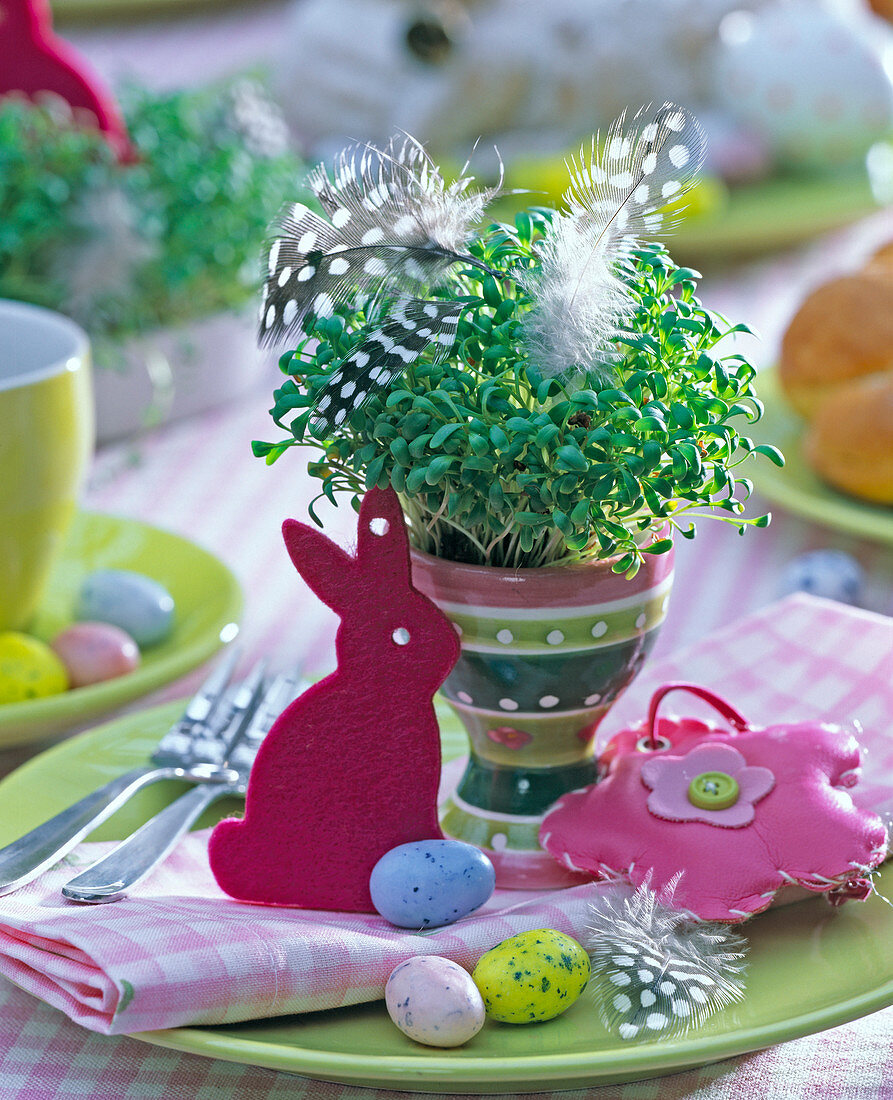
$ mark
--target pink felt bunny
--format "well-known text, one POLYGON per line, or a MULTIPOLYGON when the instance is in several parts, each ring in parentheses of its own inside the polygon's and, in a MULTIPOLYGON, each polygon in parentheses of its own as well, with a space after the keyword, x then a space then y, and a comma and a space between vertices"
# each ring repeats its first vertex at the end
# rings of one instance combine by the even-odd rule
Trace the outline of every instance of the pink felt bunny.
POLYGON ((295 566, 316 594, 342 618, 336 641, 338 670, 305 692, 282 713, 262 745, 249 780, 244 819, 223 821, 213 832, 209 846, 210 865, 219 884, 230 895, 244 901, 346 911, 373 911, 368 885, 373 865, 390 849, 406 842, 441 837, 436 805, 440 774, 440 740, 431 698, 459 656, 457 632, 435 605, 411 585, 409 548, 402 511, 394 491, 372 489, 361 503, 356 557, 352 557, 312 527, 289 519, 283 528, 286 545, 295 566))

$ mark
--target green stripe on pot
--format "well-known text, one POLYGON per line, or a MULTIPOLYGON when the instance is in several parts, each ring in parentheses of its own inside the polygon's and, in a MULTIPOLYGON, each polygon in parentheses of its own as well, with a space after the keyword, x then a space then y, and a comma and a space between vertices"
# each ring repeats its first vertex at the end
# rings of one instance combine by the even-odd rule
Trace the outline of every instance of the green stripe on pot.
POLYGON ((451 797, 447 802, 441 815, 441 827, 447 836, 459 836, 467 843, 498 851, 510 850, 540 852, 538 837, 540 821, 530 822, 502 818, 487 811, 466 804, 463 800, 451 797))
POLYGON ((607 647, 642 634, 660 624, 666 616, 670 592, 671 576, 666 582, 632 599, 621 600, 587 609, 576 608, 523 611, 488 608, 449 610, 449 618, 460 630, 463 648, 485 652, 532 652, 539 653, 607 647))
POLYGON ((573 652, 514 654, 498 654, 463 650, 458 662, 441 689, 447 699, 468 708, 506 715, 584 710, 613 700, 637 671, 656 640, 656 628, 613 646, 573 652))
POLYGON ((545 813, 547 809, 569 791, 591 785, 597 778, 597 766, 593 756, 563 766, 532 768, 517 765, 503 766, 478 758, 471 758, 453 796, 462 802, 467 810, 477 810, 488 815, 506 815, 506 822, 518 817, 532 819, 545 813))

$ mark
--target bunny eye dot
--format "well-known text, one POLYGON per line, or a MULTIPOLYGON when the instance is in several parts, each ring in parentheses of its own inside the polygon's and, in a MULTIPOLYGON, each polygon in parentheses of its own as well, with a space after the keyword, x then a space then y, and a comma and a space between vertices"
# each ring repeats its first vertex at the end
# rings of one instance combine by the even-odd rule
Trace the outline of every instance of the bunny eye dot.
POLYGON ((389 529, 389 523, 384 517, 376 517, 371 520, 369 524, 369 528, 372 533, 378 536, 383 536, 387 534, 389 529))
POLYGON ((401 646, 404 646, 408 644, 410 640, 410 632, 404 627, 399 627, 394 630, 391 636, 394 643, 401 646))

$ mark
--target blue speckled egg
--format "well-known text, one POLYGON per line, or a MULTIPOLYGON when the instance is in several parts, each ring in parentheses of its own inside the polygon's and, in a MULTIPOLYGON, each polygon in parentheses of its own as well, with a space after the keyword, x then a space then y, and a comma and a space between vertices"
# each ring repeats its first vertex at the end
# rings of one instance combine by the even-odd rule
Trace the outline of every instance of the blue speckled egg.
POLYGON ((467 915, 485 903, 493 893, 495 878, 493 866, 484 854, 474 846, 458 841, 441 839, 407 843, 391 850, 380 859, 373 869, 370 881, 370 892, 375 909, 387 920, 398 927, 417 928, 434 927, 449 924, 467 915))
POLYGON ((124 570, 100 570, 89 575, 82 585, 75 613, 77 620, 109 623, 128 633, 141 648, 154 645, 166 639, 174 628, 174 599, 165 587, 158 582, 142 574, 124 570))
POLYGON ((849 555, 844 552, 826 549, 809 552, 794 558, 781 573, 780 589, 781 595, 802 592, 848 604, 858 603, 863 589, 863 572, 859 564, 849 555))

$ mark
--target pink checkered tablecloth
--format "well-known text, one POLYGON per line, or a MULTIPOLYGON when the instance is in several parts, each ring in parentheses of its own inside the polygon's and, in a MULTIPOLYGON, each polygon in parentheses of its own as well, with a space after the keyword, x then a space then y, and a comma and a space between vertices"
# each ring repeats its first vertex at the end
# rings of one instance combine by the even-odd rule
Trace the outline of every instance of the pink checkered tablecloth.
MULTIPOLYGON (((269 469, 249 455, 246 441, 268 433, 268 383, 257 394, 232 407, 172 425, 144 439, 105 450, 98 456, 86 504, 101 511, 130 515, 185 534, 219 555, 237 574, 247 594, 242 638, 246 664, 260 653, 281 655, 283 664, 306 654, 311 671, 324 672, 331 663, 335 618, 308 593, 281 550, 279 527, 284 515, 302 516, 314 490, 298 462, 286 460, 269 469)), ((0 1100, 68 1100, 75 1097, 271 1100, 279 1096, 363 1100, 367 1092, 151 1047, 129 1038, 96 1035, 77 1026, 59 1012, 0 978, 0 1100)), ((880 612, 893 610, 893 564, 888 546, 864 543, 777 512, 770 529, 740 537, 721 524, 701 523, 697 541, 679 546, 674 597, 655 657, 660 658, 777 597, 780 571, 796 555, 811 548, 832 547, 854 554, 867 572, 866 602, 880 612)), ((639 1084, 592 1089, 574 1094, 592 1100, 690 1097, 699 1100, 746 1100, 759 1093, 769 1100, 893 1098, 893 1017, 888 1010, 817 1036, 692 1072, 639 1084)), ((745 270, 738 281, 705 282, 705 299, 759 326, 762 316, 775 316, 778 294, 787 295, 791 280, 807 281, 810 273, 802 256, 745 270)), ((781 676, 776 704, 788 714, 815 695, 815 684, 781 676)), ((354 513, 344 508, 325 514, 334 538, 349 544, 354 527, 354 513)), ((198 680, 195 674, 140 705, 185 694, 198 680)), ((4 771, 35 749, 5 753, 4 771)), ((841 656, 853 656, 857 650, 848 645, 841 656)), ((398 1095, 376 1089, 382 1098, 398 1095)), ((845 695, 829 703, 843 706, 845 695)))
MULTIPOLYGON (((292 455, 271 469, 249 456, 248 440, 269 435, 268 404, 273 381, 266 380, 239 404, 168 427, 133 443, 110 448, 98 456, 86 504, 97 510, 135 517, 184 534, 216 553, 236 572, 246 592, 246 612, 242 634, 246 665, 260 653, 280 655, 284 666, 303 654, 310 672, 325 672, 331 663, 335 618, 308 593, 282 551, 278 529, 285 515, 303 516, 315 489, 292 455)), ((59 1011, 0 977, 0 1100, 357 1100, 397 1100, 401 1092, 331 1084, 154 1047, 128 1037, 103 1035, 79 1027, 59 1011)), ((771 528, 741 538, 720 524, 702 523, 697 541, 679 546, 673 603, 655 655, 656 661, 777 598, 780 572, 793 557, 809 549, 828 547, 852 553, 866 570, 865 604, 880 612, 893 613, 893 561, 889 546, 869 543, 795 519, 777 509, 771 528)), ((893 1007, 826 1032, 696 1070, 645 1082, 560 1093, 576 1100, 862 1100, 893 1100, 893 1007)), ((71 36, 107 76, 137 75, 153 84, 166 86, 205 78, 275 54, 284 5, 280 2, 175 20, 157 20, 133 26, 72 27, 71 36)), ((706 278, 701 291, 706 304, 761 331, 765 341, 745 347, 755 363, 769 364, 776 354, 780 331, 806 287, 852 266, 893 233, 893 211, 888 210, 864 224, 793 253, 706 278)), ((785 639, 774 638, 763 656, 778 678, 764 714, 758 708, 748 715, 756 720, 808 714, 813 704, 846 716, 847 675, 815 682, 805 670, 783 669, 776 656, 785 639)), ((330 533, 344 544, 351 540, 355 515, 344 508, 323 510, 330 533)), ((843 647, 828 639, 829 652, 842 668, 861 662, 857 635, 843 647)), ((196 673, 140 705, 186 694, 198 680, 196 673)), ((0 753, 0 774, 37 750, 32 747, 0 753)), ((709 655, 685 674, 710 681, 709 655)), ((611 719, 630 718, 622 701, 611 719)), ((640 683, 644 692, 655 673, 646 669, 640 683)), ((887 659, 874 650, 868 658, 887 659)))

